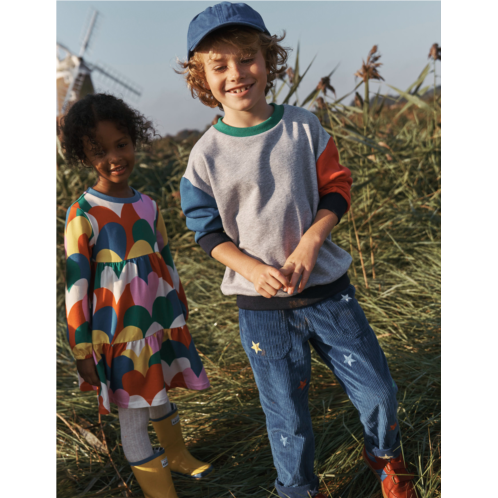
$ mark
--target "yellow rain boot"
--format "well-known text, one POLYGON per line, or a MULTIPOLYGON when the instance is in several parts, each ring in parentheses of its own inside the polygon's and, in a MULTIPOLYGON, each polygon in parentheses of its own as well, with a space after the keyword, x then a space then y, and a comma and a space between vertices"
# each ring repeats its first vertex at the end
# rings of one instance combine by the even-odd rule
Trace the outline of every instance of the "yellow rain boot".
POLYGON ((164 449, 172 472, 187 477, 194 479, 200 479, 206 476, 213 471, 213 466, 208 463, 199 461, 190 454, 185 445, 181 429, 181 424, 176 405, 172 403, 172 412, 159 419, 151 419, 153 425, 161 445, 164 449))
POLYGON ((144 494, 144 498, 178 498, 174 486, 168 461, 163 448, 158 449, 154 449, 154 455, 146 460, 130 464, 133 472, 144 494))

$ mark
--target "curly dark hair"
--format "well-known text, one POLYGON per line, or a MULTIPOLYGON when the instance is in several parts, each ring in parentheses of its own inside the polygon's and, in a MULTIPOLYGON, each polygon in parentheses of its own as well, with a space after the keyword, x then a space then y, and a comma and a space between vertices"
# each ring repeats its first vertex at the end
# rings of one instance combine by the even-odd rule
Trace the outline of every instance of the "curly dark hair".
POLYGON ((95 139, 95 131, 98 121, 112 121, 119 128, 127 131, 132 141, 134 146, 148 146, 157 134, 151 122, 141 114, 127 105, 123 100, 106 93, 98 94, 89 94, 72 105, 66 115, 61 118, 57 128, 57 133, 60 138, 62 149, 69 164, 76 165, 85 160, 83 137, 86 136, 93 140, 95 139))

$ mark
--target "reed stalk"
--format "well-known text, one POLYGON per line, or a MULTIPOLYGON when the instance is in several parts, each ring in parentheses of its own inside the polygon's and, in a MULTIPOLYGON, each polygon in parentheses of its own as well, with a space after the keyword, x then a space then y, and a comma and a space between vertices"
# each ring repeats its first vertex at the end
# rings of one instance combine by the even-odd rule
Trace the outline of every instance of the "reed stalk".
MULTIPOLYGON (((375 269, 374 250, 372 234, 372 229, 371 225, 370 220, 368 220, 369 236, 371 255, 372 273, 372 277, 374 281, 376 279, 375 274, 375 269)), ((370 187, 371 186, 367 185, 367 200, 369 206, 370 204, 370 187)))
POLYGON ((352 206, 350 210, 351 212, 351 218, 353 225, 354 230, 357 244, 357 249, 359 254, 363 275, 365 284, 365 288, 367 289, 369 288, 368 283, 365 266, 364 264, 360 241, 359 239, 358 232, 356 228, 356 226, 354 214, 352 206))
POLYGON ((436 100, 436 61, 441 59, 441 47, 435 42, 431 47, 428 57, 432 59, 433 63, 434 83, 433 104, 434 112, 433 110, 434 120, 434 129, 438 128, 437 127, 437 123, 436 100))
POLYGON ((364 134, 366 137, 369 123, 370 102, 369 95, 369 78, 367 74, 364 81, 364 105, 363 109, 364 129, 364 134))
POLYGON ((350 254, 352 259, 352 263, 353 271, 355 278, 357 277, 356 267, 354 263, 354 253, 352 240, 351 225, 351 213, 352 212, 348 211, 348 226, 349 238, 350 254))

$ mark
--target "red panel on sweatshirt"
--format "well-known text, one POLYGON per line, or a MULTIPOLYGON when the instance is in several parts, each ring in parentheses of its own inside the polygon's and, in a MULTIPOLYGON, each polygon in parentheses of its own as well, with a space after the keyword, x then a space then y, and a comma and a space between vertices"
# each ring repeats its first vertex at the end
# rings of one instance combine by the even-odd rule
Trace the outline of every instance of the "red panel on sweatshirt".
POLYGON ((350 191, 352 183, 351 171, 346 167, 339 164, 339 157, 337 148, 332 138, 330 138, 326 147, 318 159, 316 166, 317 171, 318 185, 320 198, 329 193, 336 192, 342 195, 347 202, 349 211, 351 199, 350 191))

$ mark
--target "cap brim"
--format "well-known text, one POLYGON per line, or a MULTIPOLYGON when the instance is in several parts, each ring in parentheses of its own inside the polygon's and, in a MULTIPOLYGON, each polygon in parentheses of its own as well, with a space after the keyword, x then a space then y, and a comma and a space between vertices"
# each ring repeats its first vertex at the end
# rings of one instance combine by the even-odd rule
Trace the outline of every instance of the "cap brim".
POLYGON ((258 30, 258 31, 263 32, 271 36, 271 35, 268 31, 263 29, 259 26, 249 22, 245 22, 231 21, 232 22, 227 22, 219 25, 202 34, 203 35, 197 39, 189 48, 188 53, 188 59, 189 61, 192 53, 198 45, 206 36, 215 31, 223 27, 231 25, 242 25, 251 27, 258 30))

